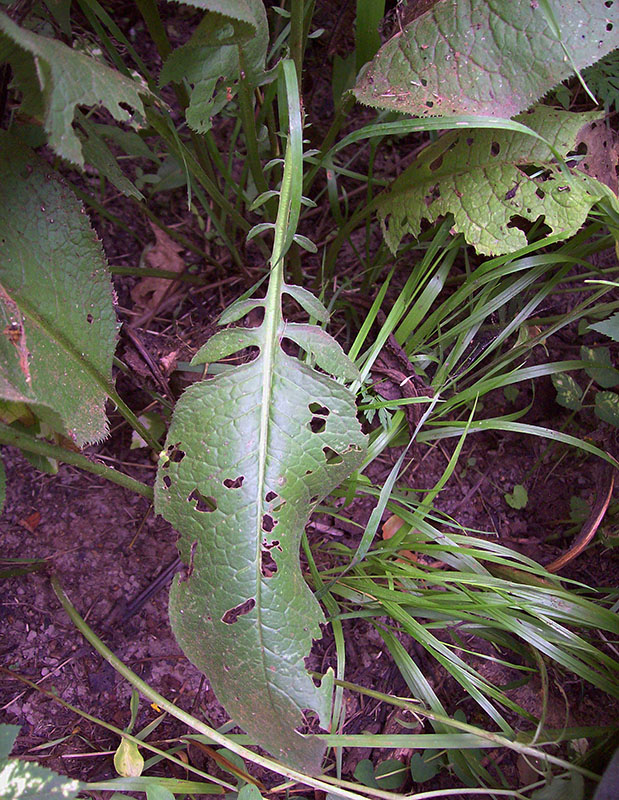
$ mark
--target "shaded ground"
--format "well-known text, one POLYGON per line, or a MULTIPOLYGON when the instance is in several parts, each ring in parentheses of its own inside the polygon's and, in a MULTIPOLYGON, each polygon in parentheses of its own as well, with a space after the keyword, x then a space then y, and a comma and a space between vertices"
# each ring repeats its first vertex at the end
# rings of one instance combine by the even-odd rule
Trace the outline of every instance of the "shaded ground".
MULTIPOLYGON (((171 633, 167 618, 167 591, 162 590, 126 621, 122 621, 123 608, 175 558, 175 533, 163 519, 154 517, 148 500, 65 465, 54 478, 35 471, 18 452, 8 448, 3 454, 7 469, 8 487, 7 505, 0 521, 1 557, 44 558, 82 614, 116 654, 156 690, 217 728, 227 719, 204 677, 184 658, 171 633)), ((123 728, 129 721, 129 686, 86 644, 61 609, 44 571, 4 581, 0 609, 2 663, 83 710, 123 728)), ((509 508, 503 497, 538 458, 536 440, 506 437, 497 442, 472 440, 468 458, 476 458, 475 469, 464 469, 443 494, 445 510, 472 527, 496 531, 500 542, 543 561, 556 556, 569 513, 569 498, 574 494, 593 502, 591 470, 566 458, 549 477, 543 467, 532 485, 529 507, 520 513, 509 508), (543 541, 556 535, 558 544, 543 541)), ((118 738, 14 680, 0 674, 0 719, 22 725, 16 752, 83 780, 101 780, 116 775, 110 758, 118 738)), ((346 629, 348 679, 373 689, 407 696, 407 690, 375 630, 361 621, 346 629)), ((551 693, 548 726, 611 724, 617 715, 605 696, 578 681, 566 681, 557 675, 551 693)), ((423 730, 404 715, 375 702, 348 695, 346 732, 400 733, 423 730)), ((461 707, 475 720, 476 708, 437 664, 405 636, 404 644, 416 659, 450 713, 461 707)), ((593 586, 611 585, 617 568, 611 552, 598 545, 579 559, 567 573, 593 586)), ((98 452, 116 452, 126 471, 146 482, 152 482, 154 469, 148 460, 113 439, 98 452)), ((410 484, 420 489, 440 476, 448 453, 435 449, 423 460, 423 472, 412 467, 410 484)), ((320 541, 339 536, 347 544, 355 541, 347 526, 322 515, 308 531, 319 552, 320 541)), ((541 712, 541 688, 536 680, 510 693, 513 699, 535 715, 541 712)), ((335 653, 329 633, 315 648, 311 667, 321 670, 334 665, 335 653)), ((476 657, 471 663, 496 684, 506 684, 515 677, 511 671, 476 657)), ((175 719, 167 719, 157 730, 157 741, 168 741, 187 732, 175 719)), ((218 767, 194 747, 188 751, 193 764, 218 774, 218 767)), ((371 756, 370 751, 352 750, 345 755, 344 768, 350 773, 361 758, 371 756)), ((507 776, 517 767, 509 754, 489 751, 487 759, 498 758, 507 776)), ((365 522, 371 506, 359 504, 345 511, 353 521, 365 522)), ((136 730, 155 718, 159 712, 142 702, 136 730)), ((452 785, 445 773, 431 785, 452 785)), ((172 765, 165 774, 186 777, 172 765)), ((394 757, 391 751, 373 757, 394 757)))

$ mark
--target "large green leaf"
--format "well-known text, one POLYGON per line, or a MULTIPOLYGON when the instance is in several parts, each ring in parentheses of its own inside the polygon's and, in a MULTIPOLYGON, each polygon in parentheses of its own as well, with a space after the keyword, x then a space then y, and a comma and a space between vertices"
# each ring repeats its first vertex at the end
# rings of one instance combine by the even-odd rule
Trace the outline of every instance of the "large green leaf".
POLYGON ((440 0, 395 35, 383 46, 359 80, 354 92, 360 102, 376 107, 420 116, 464 114, 490 115, 508 118, 528 108, 553 87, 579 69, 588 66, 619 46, 619 28, 615 3, 601 0, 548 0, 552 14, 558 23, 560 39, 541 2, 505 0, 440 0))
POLYGON ((51 147, 62 157, 75 164, 83 167, 84 159, 80 142, 72 127, 76 106, 105 106, 118 121, 130 120, 130 112, 122 105, 126 105, 145 115, 140 95, 148 95, 148 89, 95 59, 71 48, 59 41, 42 36, 18 26, 4 13, 0 11, 0 63, 7 61, 12 65, 16 80, 24 95, 24 101, 21 107, 22 112, 43 119, 51 147))
POLYGON ((117 328, 112 300, 112 287, 103 250, 81 204, 57 174, 28 148, 5 132, 0 131, 0 316, 0 398, 35 405, 38 415, 58 428, 58 422, 79 446, 99 440, 107 434, 107 421, 105 413, 106 387, 111 385, 111 371, 117 328))
MULTIPOLYGON (((521 220, 536 221, 541 215, 552 231, 566 238, 575 234, 583 223, 593 203, 604 197, 616 203, 616 198, 605 185, 579 171, 572 171, 567 175, 558 165, 554 154, 544 141, 518 132, 482 129, 449 132, 424 150, 421 154, 378 199, 378 212, 388 246, 394 253, 404 233, 419 234, 422 219, 435 220, 449 213, 454 215, 454 226, 480 253, 497 255, 514 251, 526 245, 527 241, 521 220)), ((578 114, 540 106, 517 119, 540 134, 563 156, 574 150, 579 130, 600 115, 596 112, 578 114)))
MULTIPOLYGON (((217 359, 250 344, 261 348, 255 359, 190 387, 177 404, 158 473, 155 492, 156 510, 173 523, 180 533, 179 549, 186 566, 184 575, 176 579, 169 598, 173 631, 187 656, 206 673, 218 697, 232 718, 264 747, 283 760, 316 774, 325 748, 321 741, 298 734, 306 709, 316 711, 323 727, 329 722, 331 686, 316 686, 305 670, 304 661, 325 620, 320 606, 305 583, 299 564, 299 541, 313 507, 362 462, 366 442, 357 420, 354 396, 342 385, 284 352, 280 344, 289 331, 281 318, 281 293, 275 310, 262 300, 249 303, 266 307, 261 327, 229 329, 212 338, 196 356, 196 362, 217 359)), ((345 359, 347 375, 359 374, 332 339, 332 355, 326 355, 328 335, 321 331, 319 345, 307 331, 311 326, 297 326, 293 337, 305 349, 340 370, 345 359)), ((295 286, 288 293, 300 295, 295 286)))
POLYGON ((204 17, 187 43, 173 51, 165 62, 160 79, 163 86, 170 81, 181 82, 186 79, 193 87, 189 106, 186 113, 187 122, 195 130, 203 134, 210 128, 211 120, 232 98, 241 75, 245 76, 252 87, 262 80, 269 37, 267 17, 262 0, 185 0, 188 4, 209 12, 204 17))

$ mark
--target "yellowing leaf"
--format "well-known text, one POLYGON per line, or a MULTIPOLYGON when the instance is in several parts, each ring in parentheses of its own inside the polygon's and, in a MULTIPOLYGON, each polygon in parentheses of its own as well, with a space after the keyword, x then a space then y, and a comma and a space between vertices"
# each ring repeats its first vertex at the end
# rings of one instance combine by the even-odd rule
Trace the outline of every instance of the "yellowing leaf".
POLYGON ((133 742, 123 737, 114 755, 114 766, 119 775, 123 777, 137 777, 141 775, 144 767, 144 759, 139 751, 138 746, 133 742))

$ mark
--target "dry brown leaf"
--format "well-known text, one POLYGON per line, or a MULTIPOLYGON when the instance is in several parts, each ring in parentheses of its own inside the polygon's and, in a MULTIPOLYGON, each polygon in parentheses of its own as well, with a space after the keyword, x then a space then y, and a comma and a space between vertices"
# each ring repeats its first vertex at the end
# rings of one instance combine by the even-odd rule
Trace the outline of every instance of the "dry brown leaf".
POLYGON ((30 533, 34 533, 41 519, 41 515, 39 511, 36 511, 19 521, 19 525, 27 529, 30 533))
POLYGON ((166 355, 162 356, 159 361, 163 372, 166 376, 170 374, 176 366, 179 356, 181 352, 181 347, 172 351, 166 355))
MULTIPOLYGON (((382 531, 383 539, 387 540, 393 537, 401 527, 405 524, 403 520, 396 515, 392 515, 382 526, 382 531)), ((418 557, 409 550, 399 551, 399 555, 413 561, 418 561, 418 557)))
MULTIPOLYGON (((146 247, 143 253, 143 265, 149 268, 165 270, 181 274, 184 270, 185 264, 180 254, 183 250, 182 246, 173 241, 170 236, 154 224, 150 223, 156 239, 155 243, 146 247)), ((137 308, 155 311, 163 299, 177 283, 164 278, 145 277, 134 286, 131 292, 131 296, 137 308)))
POLYGON ((618 187, 617 166, 619 159, 619 141, 617 135, 600 120, 591 123, 583 127, 578 136, 577 145, 584 143, 587 148, 587 152, 577 168, 608 186, 614 193, 618 195, 618 187))

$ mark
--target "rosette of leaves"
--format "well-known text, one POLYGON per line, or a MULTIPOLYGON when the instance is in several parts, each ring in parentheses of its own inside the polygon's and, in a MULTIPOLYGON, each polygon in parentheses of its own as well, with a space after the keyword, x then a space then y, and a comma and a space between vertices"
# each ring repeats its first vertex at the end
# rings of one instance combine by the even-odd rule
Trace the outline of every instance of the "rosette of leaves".
POLYGON ((300 192, 302 145, 298 95, 292 62, 284 62, 291 121, 267 296, 234 303, 222 316, 220 324, 237 322, 252 309, 263 308, 263 322, 257 327, 232 327, 215 334, 195 355, 192 364, 217 361, 249 346, 259 353, 250 361, 228 369, 189 388, 178 402, 159 466, 155 492, 156 509, 180 531, 179 549, 186 568, 175 580, 170 594, 170 618, 176 638, 192 662, 206 673, 219 699, 234 720, 260 745, 287 763, 317 774, 325 748, 321 741, 305 734, 309 711, 316 713, 322 727, 330 722, 331 680, 315 685, 303 663, 326 618, 303 578, 299 560, 300 538, 314 506, 363 462, 366 439, 357 420, 353 393, 329 375, 346 380, 358 379, 358 371, 339 346, 322 328, 308 324, 286 323, 282 315, 282 296, 288 293, 313 317, 326 322, 327 310, 313 295, 300 287, 287 285, 283 278, 283 255, 294 237, 300 192), (322 372, 289 353, 291 342, 309 355, 322 372))

